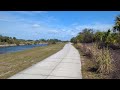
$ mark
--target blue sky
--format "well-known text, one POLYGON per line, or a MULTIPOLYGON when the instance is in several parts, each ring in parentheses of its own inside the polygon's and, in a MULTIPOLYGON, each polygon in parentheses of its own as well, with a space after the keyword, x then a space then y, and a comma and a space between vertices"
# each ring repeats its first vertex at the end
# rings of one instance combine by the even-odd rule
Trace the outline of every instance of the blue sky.
POLYGON ((14 37, 14 36, 20 39, 32 39, 34 40, 44 38, 44 39, 55 38, 63 40, 70 40, 72 37, 77 35, 81 30, 85 28, 89 28, 101 30, 103 31, 111 28, 114 24, 115 17, 120 14, 120 11, 0 11, 0 34, 3 35, 14 37))

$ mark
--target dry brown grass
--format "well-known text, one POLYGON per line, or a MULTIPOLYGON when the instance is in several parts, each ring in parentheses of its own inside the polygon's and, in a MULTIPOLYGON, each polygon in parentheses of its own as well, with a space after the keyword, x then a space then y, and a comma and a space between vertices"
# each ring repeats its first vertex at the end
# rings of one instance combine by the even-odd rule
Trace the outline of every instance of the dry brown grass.
POLYGON ((105 74, 110 74, 112 71, 112 57, 110 52, 108 48, 98 49, 96 44, 93 45, 93 50, 92 48, 93 52, 92 50, 93 54, 94 58, 93 56, 95 63, 96 61, 96 67, 98 68, 97 72, 105 74))
POLYGON ((112 71, 112 63, 111 60, 112 62, 112 57, 110 52, 108 48, 100 49, 99 50, 97 44, 93 44, 92 46, 88 46, 85 44, 78 44, 78 46, 79 46, 81 51, 89 58, 95 63, 95 67, 93 68, 96 68, 96 72, 104 74, 110 74, 112 71))

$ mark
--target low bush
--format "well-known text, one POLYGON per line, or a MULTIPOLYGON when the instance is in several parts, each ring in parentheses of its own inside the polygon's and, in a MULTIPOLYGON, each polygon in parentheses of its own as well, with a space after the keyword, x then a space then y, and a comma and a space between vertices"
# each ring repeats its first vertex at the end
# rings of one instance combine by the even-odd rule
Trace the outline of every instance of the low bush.
POLYGON ((91 50, 92 49, 88 47, 84 44, 80 44, 79 47, 79 48, 84 54, 86 56, 90 58, 94 57, 93 56, 91 50))
POLYGON ((79 47, 80 49, 87 57, 92 58, 93 62, 95 63, 95 67, 94 68, 98 69, 96 70, 98 73, 109 74, 112 70, 112 62, 111 64, 112 58, 110 52, 108 48, 98 49, 98 45, 97 44, 93 44, 93 46, 92 47, 88 47, 88 46, 84 44, 80 44, 79 47))
POLYGON ((93 50, 92 48, 93 52, 92 50, 94 57, 93 58, 96 63, 97 72, 105 74, 109 74, 112 70, 112 65, 111 60, 112 62, 112 57, 110 52, 108 48, 106 48, 98 49, 98 45, 96 44, 93 45, 93 50))

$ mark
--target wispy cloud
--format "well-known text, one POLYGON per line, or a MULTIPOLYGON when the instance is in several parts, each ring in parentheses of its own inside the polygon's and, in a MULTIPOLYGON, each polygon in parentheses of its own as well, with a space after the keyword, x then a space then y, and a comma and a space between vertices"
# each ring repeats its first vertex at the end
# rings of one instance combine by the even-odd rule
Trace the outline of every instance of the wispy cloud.
POLYGON ((94 23, 96 24, 88 25, 79 25, 75 27, 77 30, 81 30, 85 28, 88 28, 98 30, 105 31, 112 28, 113 24, 109 24, 99 23, 94 23))
POLYGON ((8 14, 0 13, 0 21, 13 22, 20 22, 25 21, 25 18, 23 18, 15 16, 8 14))
POLYGON ((47 11, 15 11, 16 13, 26 15, 34 15, 38 14, 47 13, 47 11))
POLYGON ((52 16, 44 15, 41 14, 46 13, 48 12, 46 11, 10 11, 6 12, 2 12, 2 14, 0 11, 0 21, 8 22, 15 23, 20 23, 21 22, 26 23, 33 24, 33 27, 38 27, 39 23, 40 24, 51 26, 55 26, 55 25, 57 21, 57 19, 52 16), (36 24, 37 22, 37 26, 36 24), (22 14, 24 15, 21 15, 22 14))
POLYGON ((38 24, 33 24, 32 26, 33 28, 37 28, 41 26, 38 24))
POLYGON ((52 34, 56 34, 61 33, 57 30, 48 30, 48 33, 52 34))
POLYGON ((93 29, 96 31, 98 30, 103 31, 107 31, 108 29, 112 29, 113 24, 107 24, 99 23, 95 23, 93 24, 89 25, 91 24, 87 25, 74 24, 70 25, 72 26, 64 27, 59 31, 62 31, 58 33, 62 33, 60 34, 65 35, 71 37, 75 36, 84 29, 86 28, 93 29))
POLYGON ((9 21, 9 20, 1 18, 0 17, 0 21, 10 22, 9 21))

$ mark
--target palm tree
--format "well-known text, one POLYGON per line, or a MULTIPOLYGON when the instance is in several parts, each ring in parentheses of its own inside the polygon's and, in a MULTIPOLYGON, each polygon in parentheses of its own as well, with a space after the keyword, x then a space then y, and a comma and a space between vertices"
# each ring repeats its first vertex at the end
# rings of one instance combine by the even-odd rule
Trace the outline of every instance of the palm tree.
POLYGON ((115 24, 113 28, 114 33, 115 32, 118 31, 120 34, 120 15, 116 17, 115 24))
POLYGON ((120 46, 120 16, 119 14, 116 18, 114 28, 113 26, 113 31, 116 32, 118 32, 118 38, 117 39, 120 46))

